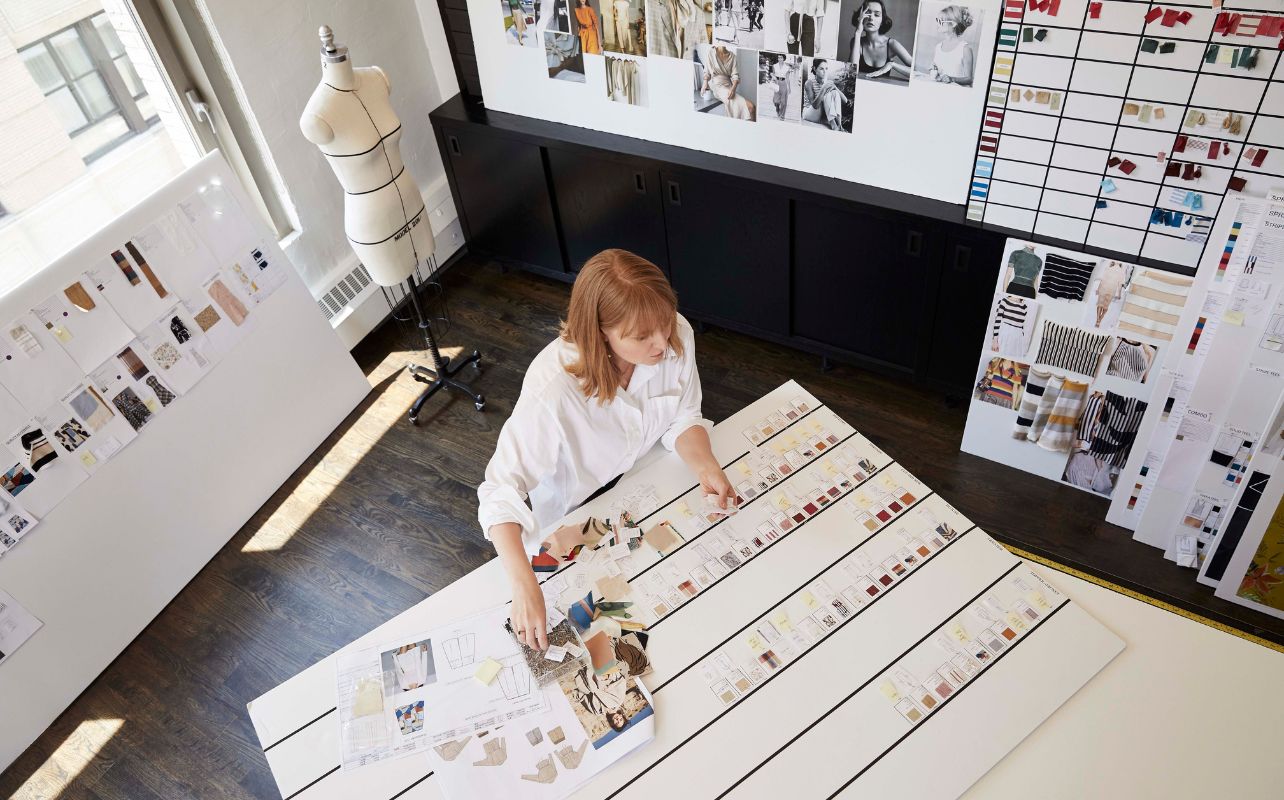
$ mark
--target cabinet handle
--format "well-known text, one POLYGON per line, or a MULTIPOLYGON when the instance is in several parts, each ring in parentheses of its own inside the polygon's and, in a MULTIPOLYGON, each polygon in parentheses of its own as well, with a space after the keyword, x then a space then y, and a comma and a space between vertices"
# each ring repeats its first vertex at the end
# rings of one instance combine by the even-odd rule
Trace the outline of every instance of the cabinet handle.
POLYGON ((635 190, 637 194, 644 195, 646 194, 646 185, 644 176, 642 172, 634 172, 634 178, 635 190))
POLYGON ((668 189, 670 204, 676 206, 681 206, 681 198, 680 187, 677 181, 670 180, 668 183, 668 189))
POLYGON ((909 257, 919 257, 922 252, 922 236, 921 232, 912 230, 908 232, 906 243, 906 252, 909 257))
POLYGON ((971 248, 963 245, 956 245, 955 250, 955 255, 953 261, 953 269, 958 272, 968 273, 970 265, 971 248))
POLYGON ((449 148, 451 153, 456 156, 462 155, 459 143, 457 137, 453 135, 448 135, 447 138, 449 148))

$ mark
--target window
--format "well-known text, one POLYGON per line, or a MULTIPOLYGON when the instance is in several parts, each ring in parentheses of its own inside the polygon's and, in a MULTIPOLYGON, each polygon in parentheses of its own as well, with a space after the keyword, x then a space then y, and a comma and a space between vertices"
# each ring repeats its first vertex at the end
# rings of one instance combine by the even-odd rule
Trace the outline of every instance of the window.
POLYGON ((283 204, 271 168, 221 64, 207 22, 186 2, 171 0, 0 0, 0 197, 0 295, 43 268, 174 177, 208 151, 219 147, 266 219, 282 238, 290 232, 293 223, 283 204))

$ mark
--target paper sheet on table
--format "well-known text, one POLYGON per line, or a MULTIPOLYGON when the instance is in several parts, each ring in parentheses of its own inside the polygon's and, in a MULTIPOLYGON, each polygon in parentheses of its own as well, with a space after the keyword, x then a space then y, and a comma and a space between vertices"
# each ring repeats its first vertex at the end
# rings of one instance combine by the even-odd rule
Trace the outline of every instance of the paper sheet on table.
POLYGON ((137 338, 140 353, 160 377, 181 394, 187 393, 212 369, 219 356, 212 343, 184 306, 176 305, 164 312, 158 320, 140 331, 137 338))
POLYGON ((150 423, 177 398, 177 390, 158 375, 138 357, 132 343, 117 356, 107 361, 89 374, 90 385, 96 394, 112 407, 128 424, 133 431, 137 432, 150 423))
POLYGON ((32 312, 81 370, 86 371, 95 367, 122 347, 133 337, 133 333, 97 289, 87 279, 69 283, 65 289, 52 295, 32 308, 32 312))
POLYGON ((73 490, 88 478, 88 474, 79 461, 64 452, 55 444, 52 433, 44 429, 35 418, 5 436, 0 451, 0 488, 10 498, 17 500, 36 517, 45 517, 73 490))
POLYGON ((37 631, 42 627, 43 623, 24 608, 8 593, 0 589, 0 664, 2 664, 37 631))
POLYGON ((154 321, 168 307, 179 299, 132 240, 120 243, 119 247, 103 254, 84 274, 86 282, 93 284, 129 328, 136 332, 154 321))
POLYGON ((494 731, 470 734, 436 744, 429 758, 443 795, 452 800, 471 800, 475 798, 529 798, 533 800, 561 800, 592 777, 654 739, 655 719, 650 695, 639 681, 626 729, 618 733, 613 732, 595 747, 572 700, 555 684, 545 688, 550 710, 537 716, 528 716, 494 731))
POLYGON ((172 208, 141 230, 132 240, 138 249, 169 288, 183 301, 196 297, 200 291, 200 281, 219 266, 200 239, 183 212, 177 208, 172 208))
POLYGON ((429 713, 425 699, 427 690, 437 679, 431 645, 426 635, 407 637, 366 648, 341 651, 336 658, 341 764, 345 770, 421 751, 429 744, 424 728, 425 716, 429 713))
POLYGON ((479 614, 429 631, 437 674, 437 681, 427 688, 426 697, 431 712, 425 722, 425 731, 434 742, 461 737, 530 715, 548 711, 548 702, 532 677, 517 643, 503 626, 508 619, 509 606, 502 605, 479 614), (477 666, 488 657, 501 663, 502 667, 496 679, 487 686, 474 679, 477 666))

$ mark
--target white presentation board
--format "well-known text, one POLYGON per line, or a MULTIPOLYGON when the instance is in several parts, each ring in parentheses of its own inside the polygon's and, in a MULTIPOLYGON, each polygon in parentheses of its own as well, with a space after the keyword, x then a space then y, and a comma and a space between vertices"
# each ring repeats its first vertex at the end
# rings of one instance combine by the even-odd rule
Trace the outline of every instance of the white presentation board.
MULTIPOLYGON (((902 48, 897 73, 875 77, 875 71, 851 63, 861 4, 855 0, 818 0, 819 40, 811 50, 786 51, 786 3, 776 0, 758 4, 765 27, 749 31, 753 2, 740 0, 702 6, 682 0, 589 0, 602 35, 583 55, 574 0, 468 0, 468 11, 486 108, 817 174, 960 204, 969 181, 999 12, 998 0, 970 0, 952 7, 965 10, 946 32, 941 11, 950 4, 928 0, 883 0, 883 34, 902 48), (728 46, 723 84, 715 78, 706 90, 702 72, 713 63, 708 41, 728 46), (837 81, 844 98, 817 99, 806 83, 817 76, 817 57, 826 61, 816 85, 837 81), (967 85, 934 79, 947 60, 957 69, 965 62, 976 79, 967 85), (670 18, 690 20, 681 53, 677 53, 670 18), (626 20, 618 36, 627 44, 616 45, 616 20, 626 20), (513 18, 524 19, 521 35, 514 31, 513 18), (785 57, 777 77, 773 70, 778 54, 785 57), (948 36, 951 56, 938 55, 948 36), (757 107, 752 122, 745 101, 757 107), (736 78, 734 101, 726 92, 736 78)), ((879 53, 895 46, 880 40, 879 53)))
MULTIPOLYGON (((128 241, 142 241, 174 211, 204 189, 233 200, 222 218, 195 217, 192 224, 214 226, 216 239, 237 250, 251 237, 271 263, 282 266, 282 284, 259 304, 247 296, 244 309, 220 296, 249 323, 235 344, 211 342, 220 359, 203 379, 175 399, 161 392, 153 417, 107 461, 69 488, 34 530, 0 560, 0 585, 44 626, 0 666, 0 766, 7 766, 75 699, 260 507, 369 391, 369 384, 319 312, 314 300, 256 215, 229 168, 218 153, 212 153, 0 300, 0 317, 11 321, 57 294, 105 261, 121 280, 103 287, 109 293, 151 283, 140 276, 137 284, 113 264, 111 254, 128 241)), ((41 401, 46 390, 56 402, 71 386, 57 383, 60 376, 84 380, 84 369, 54 363, 35 381, 21 368, 28 360, 4 373, 4 384, 24 388, 23 404, 41 401)), ((203 264, 197 251, 165 253, 157 248, 145 256, 157 270, 180 276, 203 264)), ((41 358, 53 360, 61 345, 29 314, 31 335, 42 338, 41 358)), ((201 289, 195 279, 188 287, 167 283, 167 292, 191 298, 201 289)), ((232 270, 232 264, 215 255, 209 270, 232 270)), ((43 483, 45 469, 18 502, 43 483)), ((195 338, 200 327, 192 322, 186 331, 195 338)))
MULTIPOLYGON (((643 679, 653 694, 656 740, 595 776, 576 797, 774 797, 797 790, 803 774, 809 794, 938 798, 960 795, 1122 650, 1123 642, 795 383, 788 383, 714 427, 713 448, 745 500, 737 516, 712 524, 695 513, 703 505, 676 455, 666 454, 627 474, 614 489, 568 516, 568 522, 614 515, 627 497, 641 504, 658 497, 658 508, 638 521, 644 529, 667 520, 686 541, 664 557, 646 547, 616 561, 629 582, 636 609, 650 619, 649 656, 654 672, 643 679)), ((340 769, 334 656, 250 703, 250 714, 284 798, 441 798, 432 758, 408 757, 348 771, 340 769)), ((493 560, 344 649, 360 648, 476 612, 507 593, 502 569, 493 560)), ((545 581, 562 581, 569 596, 581 590, 582 565, 570 564, 545 581)), ((543 754, 516 733, 507 757, 535 760, 543 754)), ((454 757, 468 766, 484 758, 476 742, 454 757)))
POLYGON ((1260 198, 1284 176, 1284 77, 1278 47, 1284 23, 1275 0, 1185 0, 1160 4, 1122 0, 1005 0, 970 190, 968 219, 1157 260, 1194 267, 1205 250, 1208 230, 1226 198, 1242 192, 1260 198))

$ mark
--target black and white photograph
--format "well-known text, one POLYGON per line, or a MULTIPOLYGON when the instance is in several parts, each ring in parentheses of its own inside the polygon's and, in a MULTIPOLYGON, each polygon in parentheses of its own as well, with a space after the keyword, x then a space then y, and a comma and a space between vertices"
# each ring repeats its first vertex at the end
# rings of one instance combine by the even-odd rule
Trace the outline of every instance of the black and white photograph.
POLYGON ((544 32, 575 33, 576 29, 572 20, 570 5, 575 0, 541 0, 535 3, 538 30, 544 32))
POLYGON ((918 0, 843 0, 841 18, 838 56, 858 66, 859 79, 870 80, 895 85, 907 86, 914 68, 915 38, 919 6, 918 0))
POLYGON ((766 3, 764 45, 766 49, 796 55, 829 58, 840 56, 840 11, 843 4, 838 0, 773 0, 766 3))
POLYGON ((550 31, 544 31, 544 41, 548 71, 550 78, 563 81, 584 83, 586 80, 584 70, 583 56, 581 52, 579 39, 575 34, 550 31))
POLYGON ((601 0, 602 51, 628 55, 643 56, 647 54, 646 36, 645 0, 601 0))
POLYGON ((613 55, 606 55, 604 59, 605 67, 605 81, 607 97, 614 102, 636 106, 644 106, 648 103, 646 99, 647 85, 647 59, 613 55))
POLYGON ((816 126, 839 132, 851 133, 853 122, 854 94, 857 70, 855 65, 831 59, 803 58, 801 118, 802 124, 816 126))
POLYGON ((713 14, 713 0, 646 0, 647 31, 646 36, 647 53, 652 56, 686 59, 690 58, 697 46, 708 43, 708 36, 713 14))
POLYGON ((738 47, 761 49, 765 46, 765 22, 766 0, 714 0, 712 24, 712 38, 714 43, 723 43, 738 47))
POLYGON ((795 124, 801 123, 802 71, 802 56, 760 51, 758 55, 758 89, 757 96, 761 111, 760 119, 795 124))
POLYGON ((942 85, 969 88, 976 84, 975 73, 977 54, 981 48, 980 44, 982 9, 941 2, 925 2, 921 7, 918 24, 918 42, 915 52, 914 81, 928 81, 942 85))
POLYGON ((746 48, 731 48, 724 45, 703 45, 694 49, 693 66, 694 109, 698 112, 752 122, 756 120, 756 96, 758 63, 757 52, 746 48))
POLYGON ((499 0, 504 21, 506 41, 510 44, 517 46, 537 47, 539 42, 537 31, 537 3, 533 0, 499 0))

